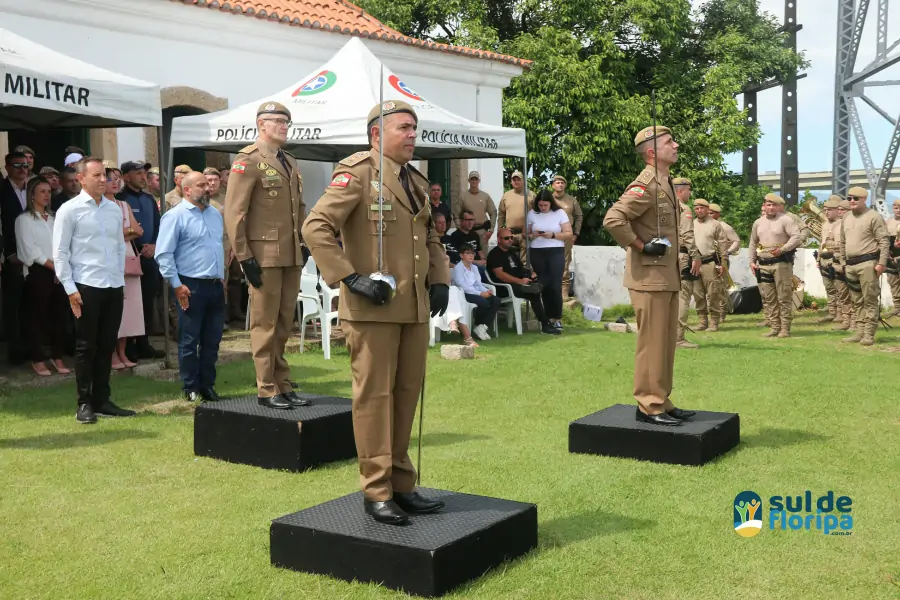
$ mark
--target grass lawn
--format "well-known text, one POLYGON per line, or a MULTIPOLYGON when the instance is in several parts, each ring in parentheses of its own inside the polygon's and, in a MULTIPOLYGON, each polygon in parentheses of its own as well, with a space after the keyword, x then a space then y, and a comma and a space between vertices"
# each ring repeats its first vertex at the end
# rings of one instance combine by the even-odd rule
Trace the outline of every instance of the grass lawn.
MULTIPOLYGON (((680 407, 739 412, 743 439, 738 449, 700 469, 567 453, 567 423, 616 402, 630 402, 634 336, 595 330, 567 330, 562 337, 504 334, 500 340, 484 343, 473 361, 449 362, 431 350, 427 388, 423 485, 537 503, 541 540, 537 551, 496 570, 451 594, 454 598, 567 599, 871 599, 900 597, 900 412, 898 408, 898 355, 883 348, 900 345, 900 328, 881 333, 875 349, 840 344, 841 333, 800 318, 791 340, 763 340, 757 317, 727 320, 724 332, 689 336, 704 347, 677 353, 675 402, 680 407), (815 531, 764 531, 754 538, 740 538, 732 529, 732 501, 738 492, 750 489, 766 499, 773 495, 834 492, 853 498, 854 534, 830 537, 815 531)), ((83 426, 75 423, 74 381, 61 386, 0 394, 0 598, 143 598, 180 599, 262 598, 359 599, 401 597, 375 585, 352 584, 273 568, 269 565, 268 528, 271 519, 357 490, 356 462, 347 461, 299 475, 197 458, 192 453, 192 412, 186 407, 166 415, 145 411, 136 418, 83 426)), ((329 362, 316 353, 290 356, 294 376, 310 391, 350 396, 347 352, 338 349, 329 362)), ((123 406, 141 408, 179 397, 179 385, 123 376, 113 378, 114 399, 123 406)), ((222 395, 253 393, 253 365, 248 361, 222 367, 217 388, 222 395)))

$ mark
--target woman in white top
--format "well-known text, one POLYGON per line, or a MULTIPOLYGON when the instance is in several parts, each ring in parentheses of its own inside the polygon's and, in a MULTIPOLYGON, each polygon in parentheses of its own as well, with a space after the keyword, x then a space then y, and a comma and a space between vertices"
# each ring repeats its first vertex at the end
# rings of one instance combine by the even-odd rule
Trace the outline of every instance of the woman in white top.
POLYGON ((460 262, 452 269, 452 284, 462 289, 465 295, 466 301, 476 305, 474 317, 475 325, 472 331, 480 339, 485 340, 489 339, 488 326, 493 323, 500 306, 500 299, 493 294, 482 282, 478 266, 474 264, 475 249, 468 245, 464 245, 460 251, 460 262))
POLYGON ((567 215, 557 203, 550 190, 542 190, 535 199, 533 209, 527 213, 527 229, 531 251, 530 255, 532 267, 538 276, 538 280, 542 285, 541 295, 548 318, 558 329, 562 329, 561 321, 562 311, 562 282, 565 259, 565 242, 573 238, 573 231, 567 215))
POLYGON ((64 319, 68 309, 68 298, 62 286, 56 278, 52 254, 52 241, 54 218, 50 213, 51 185, 44 177, 35 177, 27 185, 25 211, 17 217, 15 224, 17 254, 22 263, 25 276, 24 300, 30 311, 29 344, 33 370, 40 376, 52 375, 45 362, 46 358, 42 344, 48 333, 51 344, 50 363, 61 375, 72 372, 63 363, 65 326, 64 319))

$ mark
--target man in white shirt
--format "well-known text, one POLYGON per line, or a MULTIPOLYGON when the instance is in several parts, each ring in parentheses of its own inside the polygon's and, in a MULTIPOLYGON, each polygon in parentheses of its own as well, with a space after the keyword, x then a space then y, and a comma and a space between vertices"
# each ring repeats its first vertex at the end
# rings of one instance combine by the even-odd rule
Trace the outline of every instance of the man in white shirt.
POLYGON ((117 204, 103 197, 106 184, 105 170, 101 159, 88 157, 76 164, 77 177, 83 192, 62 206, 56 216, 53 239, 53 258, 57 276, 69 297, 70 306, 76 319, 76 343, 75 366, 78 400, 77 423, 96 423, 97 414, 107 416, 134 416, 134 411, 122 409, 111 402, 109 383, 112 357, 122 317, 124 293, 125 248, 122 211, 117 204))
POLYGON ((25 319, 20 318, 20 309, 24 292, 24 279, 22 263, 18 258, 15 225, 16 219, 24 210, 26 203, 26 189, 29 176, 29 163, 24 152, 15 151, 8 154, 5 160, 8 177, 0 186, 0 224, 2 224, 3 252, 6 262, 0 274, 0 293, 2 297, 4 327, 9 350, 8 358, 9 364, 16 365, 25 362, 27 346, 23 338, 22 324, 25 319))

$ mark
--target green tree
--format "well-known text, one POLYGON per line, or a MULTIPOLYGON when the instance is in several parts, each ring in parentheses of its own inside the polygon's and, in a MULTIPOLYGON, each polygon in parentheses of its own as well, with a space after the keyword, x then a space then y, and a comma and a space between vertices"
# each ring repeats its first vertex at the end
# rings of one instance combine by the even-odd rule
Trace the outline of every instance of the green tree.
MULTIPOLYGON (((634 133, 651 124, 651 90, 656 90, 658 123, 671 127, 682 148, 675 173, 693 179, 695 194, 722 203, 728 218, 742 235, 750 235, 744 220, 758 214, 764 188, 744 189, 739 178, 727 172, 723 157, 757 143, 761 132, 738 107, 736 97, 748 83, 780 78, 805 66, 804 58, 787 49, 776 18, 760 11, 757 0, 709 0, 694 11, 689 0, 621 0, 605 2, 586 0, 361 0, 360 5, 390 26, 412 36, 510 54, 534 61, 533 67, 514 80, 504 94, 504 125, 524 128, 528 135, 528 160, 531 167, 530 186, 545 187, 554 173, 567 175, 572 193, 581 200, 585 214, 581 243, 612 243, 601 227, 605 212, 642 168, 633 148, 634 133)), ((519 163, 507 161, 508 171, 519 163)))

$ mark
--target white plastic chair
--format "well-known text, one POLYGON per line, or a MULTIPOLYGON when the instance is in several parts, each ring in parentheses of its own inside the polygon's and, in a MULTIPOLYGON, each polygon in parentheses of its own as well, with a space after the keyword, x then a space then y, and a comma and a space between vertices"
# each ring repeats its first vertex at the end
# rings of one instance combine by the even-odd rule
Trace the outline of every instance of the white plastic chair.
POLYGON ((304 352, 304 344, 306 324, 311 321, 316 333, 316 318, 321 323, 321 332, 322 346, 325 359, 330 359, 331 320, 337 318, 337 311, 326 311, 321 304, 319 293, 316 289, 318 278, 307 274, 301 274, 301 289, 297 300, 300 317, 300 351, 304 352))
MULTIPOLYGON (((466 324, 473 328, 474 318, 474 310, 478 307, 474 304, 467 302, 467 308, 465 316, 467 320, 466 324)), ((495 338, 499 338, 499 333, 498 318, 496 314, 493 326, 495 338)), ((493 292, 495 296, 497 295, 495 286, 490 284, 483 284, 487 289, 493 292)))
POLYGON ((514 296, 512 286, 509 284, 494 281, 491 276, 489 271, 486 270, 488 280, 496 287, 503 288, 507 291, 508 296, 501 299, 501 307, 505 307, 504 310, 506 317, 507 327, 511 329, 514 319, 517 335, 523 335, 521 316, 521 307, 526 301, 514 296))
MULTIPOLYGON (((321 298, 322 307, 331 312, 332 300, 340 297, 340 288, 330 288, 318 272, 317 266, 312 256, 310 256, 303 268, 302 274, 315 277, 317 278, 318 288, 321 298)), ((336 324, 340 325, 340 320, 338 316, 336 324)))

